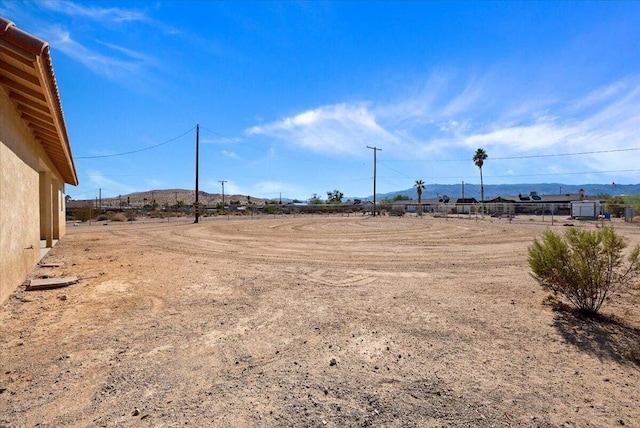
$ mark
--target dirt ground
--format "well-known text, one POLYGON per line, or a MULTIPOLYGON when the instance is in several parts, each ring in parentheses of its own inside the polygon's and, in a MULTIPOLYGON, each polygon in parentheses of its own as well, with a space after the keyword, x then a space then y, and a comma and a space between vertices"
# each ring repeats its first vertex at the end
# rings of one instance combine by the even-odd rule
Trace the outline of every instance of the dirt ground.
MULTIPOLYGON (((526 260, 527 246, 551 224, 538 221, 454 218, 301 216, 255 218, 204 218, 198 225, 188 221, 118 223, 70 226, 67 235, 50 252, 44 261, 65 263, 61 268, 36 268, 31 277, 73 275, 82 278, 78 284, 56 290, 28 292, 21 286, 0 309, 0 426, 302 426, 537 427, 568 426, 583 427, 640 426, 640 366, 631 351, 640 345, 640 290, 629 291, 603 308, 608 320, 586 320, 544 302, 547 295, 530 276, 526 260)), ((632 244, 640 243, 640 226, 616 222, 616 229, 632 244)), ((555 230, 567 229, 556 221, 555 230)))

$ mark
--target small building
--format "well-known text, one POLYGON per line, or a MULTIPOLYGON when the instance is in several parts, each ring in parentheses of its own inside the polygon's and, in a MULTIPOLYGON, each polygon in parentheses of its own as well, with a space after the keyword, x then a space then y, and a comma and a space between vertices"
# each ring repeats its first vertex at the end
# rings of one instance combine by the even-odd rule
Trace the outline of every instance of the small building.
POLYGON ((405 212, 410 213, 418 213, 421 211, 424 213, 434 213, 442 211, 446 205, 446 207, 453 206, 455 201, 451 201, 450 199, 445 200, 441 198, 424 198, 419 204, 417 200, 401 200, 391 203, 392 209, 404 209, 405 212))
POLYGON ((476 212, 479 206, 477 199, 473 198, 457 198, 455 202, 455 214, 470 214, 476 212))
POLYGON ((520 194, 512 196, 499 196, 485 202, 485 205, 488 211, 493 214, 544 214, 569 215, 571 203, 575 201, 580 201, 585 198, 584 191, 578 193, 554 194, 545 195, 534 192, 527 194, 520 194))
POLYGON ((49 44, 17 28, 13 22, 0 16, 0 303, 4 302, 17 286, 22 283, 41 257, 41 245, 49 249, 65 232, 65 184, 78 185, 78 179, 73 160, 50 55, 49 44))
POLYGON ((581 219, 585 220, 587 219, 594 220, 603 214, 601 203, 599 200, 584 200, 580 201, 571 201, 571 217, 577 219, 581 219))

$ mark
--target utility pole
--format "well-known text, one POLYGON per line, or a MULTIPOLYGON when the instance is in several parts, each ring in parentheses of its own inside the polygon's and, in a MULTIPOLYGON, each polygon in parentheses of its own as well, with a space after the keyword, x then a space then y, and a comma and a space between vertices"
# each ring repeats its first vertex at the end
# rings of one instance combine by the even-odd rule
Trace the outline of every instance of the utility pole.
POLYGON ((382 151, 382 149, 380 148, 367 146, 367 148, 372 149, 374 154, 374 169, 373 190, 373 215, 375 218, 376 212, 376 174, 377 158, 376 153, 377 155, 377 151, 382 151))
POLYGON ((219 180, 219 181, 222 185, 222 205, 224 210, 225 204, 225 198, 224 187, 224 183, 229 182, 226 180, 219 180))
POLYGON ((464 181, 462 181, 462 199, 466 198, 465 197, 465 190, 464 181))
POLYGON ((199 223, 199 123, 196 126, 196 155, 195 178, 195 202, 194 206, 195 218, 194 223, 199 223))
POLYGON ((101 192, 101 188, 99 188, 99 209, 102 209, 102 201, 101 192))

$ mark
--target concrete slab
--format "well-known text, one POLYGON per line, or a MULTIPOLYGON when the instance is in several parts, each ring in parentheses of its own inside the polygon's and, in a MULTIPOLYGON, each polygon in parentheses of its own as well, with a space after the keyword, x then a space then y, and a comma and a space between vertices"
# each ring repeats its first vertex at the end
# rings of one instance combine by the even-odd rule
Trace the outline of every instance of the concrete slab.
POLYGON ((36 279, 32 279, 26 287, 27 292, 28 291, 42 290, 60 288, 75 284, 79 281, 79 278, 75 276, 71 276, 67 277, 54 278, 36 279))
POLYGON ((47 268, 53 268, 60 267, 64 266, 64 263, 60 262, 40 262, 39 265, 40 267, 47 268))

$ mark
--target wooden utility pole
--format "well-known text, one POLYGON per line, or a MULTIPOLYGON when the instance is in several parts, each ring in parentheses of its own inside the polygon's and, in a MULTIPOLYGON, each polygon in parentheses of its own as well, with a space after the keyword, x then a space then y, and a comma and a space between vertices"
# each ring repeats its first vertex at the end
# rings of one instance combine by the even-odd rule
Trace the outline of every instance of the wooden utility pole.
POLYGON ((226 180, 219 180, 222 186, 222 206, 224 210, 225 205, 225 201, 224 184, 228 181, 226 180))
POLYGON ((376 157, 377 151, 382 151, 382 149, 380 148, 367 146, 367 148, 372 149, 374 154, 374 168, 373 189, 373 215, 375 218, 376 212, 376 185, 377 155, 376 157))
POLYGON ((195 218, 194 223, 199 223, 199 123, 196 126, 196 154, 195 177, 195 201, 194 206, 195 218))

